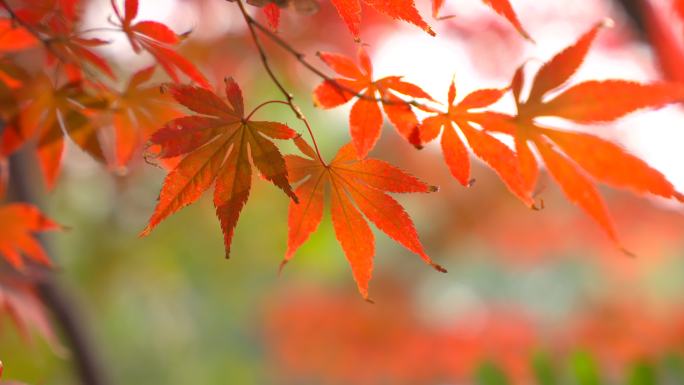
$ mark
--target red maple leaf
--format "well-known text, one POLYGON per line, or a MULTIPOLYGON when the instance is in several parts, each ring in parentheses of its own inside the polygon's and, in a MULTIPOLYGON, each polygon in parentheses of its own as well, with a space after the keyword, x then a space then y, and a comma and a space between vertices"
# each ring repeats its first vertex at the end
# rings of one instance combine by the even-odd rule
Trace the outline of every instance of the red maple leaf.
POLYGON ((146 235, 165 218, 196 200, 215 182, 214 204, 224 235, 226 257, 229 256, 233 233, 241 211, 248 199, 251 187, 252 163, 266 179, 284 191, 292 200, 297 201, 288 181, 284 159, 276 146, 267 138, 282 139, 292 139, 298 134, 283 123, 250 120, 252 114, 245 116, 242 94, 237 84, 230 77, 226 82, 226 93, 230 106, 212 92, 199 87, 171 84, 164 86, 180 104, 203 116, 187 116, 172 120, 151 136, 151 143, 160 147, 159 157, 166 158, 180 156, 184 157, 167 176, 162 187, 157 205, 142 236, 146 235))
MULTIPOLYGON (((530 36, 523 27, 518 18, 509 0, 482 0, 482 2, 491 8, 496 12, 508 20, 509 23, 517 30, 520 35, 529 40, 531 40, 530 36)), ((444 4, 445 0, 432 0, 432 9, 433 17, 437 18, 440 10, 444 4)))
POLYGON ((619 146, 595 135, 552 128, 538 122, 536 118, 549 116, 558 117, 576 123, 592 123, 613 121, 638 109, 653 108, 684 100, 684 85, 666 83, 644 84, 623 80, 587 81, 566 88, 560 92, 553 92, 564 86, 582 63, 594 39, 604 23, 599 23, 592 28, 575 43, 559 53, 540 68, 534 78, 527 99, 521 94, 525 76, 522 67, 516 72, 511 87, 515 96, 518 111, 517 115, 492 114, 479 122, 486 130, 502 132, 511 135, 514 139, 524 191, 531 193, 536 183, 538 172, 538 162, 529 145, 536 147, 550 174, 559 184, 570 201, 577 204, 601 226, 611 238, 617 242, 617 235, 604 203, 593 183, 592 178, 612 186, 684 201, 684 198, 662 174, 619 146))
POLYGON ((335 78, 330 81, 325 81, 315 88, 313 93, 314 103, 318 106, 325 108, 332 108, 343 104, 355 97, 359 96, 352 107, 349 120, 352 142, 359 158, 364 158, 375 145, 380 136, 383 121, 379 104, 382 104, 385 113, 401 135, 416 147, 421 145, 418 128, 419 122, 409 103, 397 95, 433 100, 430 96, 419 87, 411 83, 405 82, 398 76, 389 76, 374 81, 371 61, 366 52, 361 47, 358 52, 359 67, 351 59, 341 55, 323 52, 319 53, 320 58, 338 74, 344 78, 335 78), (380 99, 376 99, 379 93, 380 99))
POLYGON ((298 137, 295 142, 306 157, 291 155, 285 156, 291 183, 303 182, 295 191, 300 200, 299 204, 290 202, 288 222, 289 227, 288 246, 284 262, 289 261, 297 250, 317 228, 322 218, 326 191, 330 194, 332 220, 336 236, 350 264, 359 290, 364 298, 368 300, 368 286, 372 271, 375 251, 373 234, 362 214, 385 233, 439 271, 447 271, 427 257, 411 219, 399 203, 385 193, 434 192, 436 188, 425 183, 386 162, 375 159, 358 160, 353 146, 349 144, 341 148, 330 164, 324 165, 311 148, 298 137))
MULTIPOLYGON (((416 8, 413 0, 364 0, 363 3, 388 16, 411 23, 421 28, 431 35, 436 35, 430 27, 422 18, 416 8)), ((359 39, 361 19, 362 13, 361 0, 332 0, 333 4, 355 39, 359 39)))
POLYGON ((22 203, 13 203, 0 206, 0 255, 9 263, 16 268, 22 268, 24 265, 23 255, 33 261, 48 266, 51 264, 48 257, 38 241, 32 235, 36 233, 61 229, 62 227, 45 216, 34 206, 22 203))

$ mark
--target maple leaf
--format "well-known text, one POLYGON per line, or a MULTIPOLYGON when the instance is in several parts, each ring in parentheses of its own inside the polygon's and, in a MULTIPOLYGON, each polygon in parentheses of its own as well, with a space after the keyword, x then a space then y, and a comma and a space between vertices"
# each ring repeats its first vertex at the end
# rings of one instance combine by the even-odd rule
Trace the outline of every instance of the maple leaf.
POLYGON ((225 250, 228 258, 234 230, 243 207, 248 199, 251 187, 252 163, 259 171, 263 177, 285 192, 294 202, 298 201, 288 181, 284 159, 276 146, 267 138, 282 139, 292 139, 298 134, 283 123, 250 120, 251 114, 245 116, 241 90, 232 78, 227 78, 225 91, 230 106, 214 93, 199 87, 171 84, 165 85, 165 89, 182 105, 202 116, 186 116, 172 120, 151 136, 151 143, 160 147, 158 157, 165 158, 183 156, 182 160, 165 178, 155 210, 141 236, 146 235, 165 218, 196 200, 215 182, 214 203, 224 236, 225 250))
POLYGON ((126 88, 121 92, 114 92, 110 105, 113 111, 112 119, 115 132, 115 156, 118 166, 124 166, 130 161, 133 155, 158 127, 179 115, 173 103, 173 99, 167 93, 160 93, 158 84, 143 86, 153 75, 155 67, 149 67, 139 71, 132 75, 126 88))
POLYGON ((300 137, 295 141, 307 158, 289 154, 285 159, 292 184, 303 181, 295 191, 300 200, 298 204, 290 201, 288 221, 288 244, 284 264, 291 259, 296 251, 317 228, 322 218, 326 191, 330 196, 332 221, 336 236, 351 266, 354 278, 362 296, 368 300, 368 286, 372 271, 375 251, 373 234, 362 214, 385 233, 439 271, 447 271, 431 260, 424 250, 411 219, 399 203, 385 193, 434 192, 437 188, 429 185, 385 162, 377 159, 358 160, 352 144, 343 146, 329 165, 324 165, 311 148, 300 137))
POLYGON ((441 133, 440 146, 446 163, 453 177, 463 185, 468 186, 472 183, 470 175, 470 161, 467 147, 455 128, 459 128, 461 134, 474 153, 494 170, 512 193, 513 193, 529 206, 533 206, 534 202, 524 185, 520 175, 517 158, 514 152, 503 143, 485 131, 477 129, 473 124, 498 116, 496 113, 485 111, 473 111, 489 106, 498 101, 509 89, 484 89, 472 92, 457 104, 453 104, 457 94, 455 84, 452 80, 448 93, 448 111, 426 118, 422 123, 420 129, 420 139, 425 143, 432 141, 441 133))
MULTIPOLYGON (((483 0, 481 1, 500 15, 507 19, 510 24, 516 29, 518 33, 526 39, 531 40, 532 39, 520 22, 509 0, 483 0)), ((432 12, 434 18, 440 18, 438 15, 440 10, 444 4, 445 0, 432 0, 432 12)))
POLYGON ((59 173, 64 145, 64 134, 68 136, 80 148, 97 160, 104 163, 105 159, 99 136, 99 128, 92 118, 93 111, 106 107, 106 101, 85 93, 80 82, 68 83, 56 89, 50 80, 45 74, 36 77, 21 90, 20 100, 21 104, 18 119, 17 131, 11 145, 14 150, 27 141, 37 139, 37 153, 46 184, 49 188, 53 187, 59 173))
MULTIPOLYGON (((435 36, 434 32, 426 22, 422 18, 416 8, 413 0, 363 0, 363 3, 388 16, 411 23, 426 31, 430 35, 435 36)), ((361 0, 331 0, 336 9, 355 39, 359 39, 361 19, 362 13, 361 0)))
POLYGON ((579 206, 602 227, 607 234, 617 243, 617 235, 604 203, 592 180, 596 180, 618 188, 626 188, 638 193, 649 193, 667 198, 675 198, 684 202, 684 198, 662 174, 616 144, 591 134, 568 131, 548 127, 538 122, 535 118, 550 116, 562 118, 577 123, 610 122, 641 108, 653 108, 684 100, 684 85, 662 83, 644 84, 623 80, 587 81, 569 87, 558 93, 553 92, 565 85, 581 64, 598 32, 606 23, 597 24, 575 42, 542 66, 534 77, 528 96, 524 99, 521 91, 524 81, 523 67, 517 70, 511 86, 516 99, 518 112, 516 116, 493 115, 479 123, 486 129, 506 133, 514 137, 519 167, 525 190, 530 193, 535 186, 538 174, 538 164, 529 144, 536 147, 550 174, 558 182, 568 199, 579 206))
POLYGON ((419 122, 409 103, 400 98, 399 94, 412 97, 433 100, 430 96, 418 86, 404 81, 399 76, 389 76, 373 81, 372 64, 365 50, 361 47, 358 51, 359 68, 352 59, 341 55, 319 51, 318 56, 338 74, 344 77, 325 81, 315 88, 313 93, 314 103, 323 108, 332 108, 343 104, 356 96, 360 96, 352 107, 349 120, 352 142, 359 158, 364 158, 375 145, 380 136, 383 121, 380 108, 378 103, 382 104, 385 113, 401 135, 417 148, 421 146, 418 129, 419 122), (379 93, 380 101, 375 100, 379 93))
POLYGON ((115 0, 110 1, 115 14, 120 23, 120 27, 127 37, 133 49, 137 54, 144 50, 151 54, 174 82, 179 82, 177 71, 184 73, 191 79, 206 88, 210 88, 208 81, 191 62, 167 46, 179 44, 181 39, 177 34, 164 24, 154 21, 143 21, 133 22, 138 12, 138 0, 125 0, 123 15, 117 5, 115 0))
POLYGON ((24 264, 21 254, 35 262, 48 266, 51 264, 49 259, 40 244, 33 236, 34 233, 61 229, 61 226, 45 216, 35 207, 31 205, 22 203, 13 203, 0 206, 0 253, 8 263, 17 268, 22 268, 24 264))

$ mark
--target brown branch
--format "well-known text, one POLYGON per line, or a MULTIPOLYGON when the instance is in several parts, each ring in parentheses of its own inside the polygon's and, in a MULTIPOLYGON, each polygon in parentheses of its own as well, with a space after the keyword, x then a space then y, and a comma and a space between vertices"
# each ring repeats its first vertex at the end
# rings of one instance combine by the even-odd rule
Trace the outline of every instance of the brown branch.
MULTIPOLYGON (((305 54, 295 48, 275 33, 268 28, 261 24, 248 14, 242 11, 244 18, 251 30, 255 27, 272 41, 289 53, 304 67, 319 77, 333 85, 341 94, 350 94, 354 97, 366 100, 379 102, 390 105, 401 104, 408 104, 420 108, 430 108, 423 104, 412 98, 400 101, 390 100, 384 97, 379 98, 367 95, 356 91, 339 83, 333 78, 327 75, 322 71, 308 61, 305 54)), ((244 6, 240 7, 244 10, 244 6)))

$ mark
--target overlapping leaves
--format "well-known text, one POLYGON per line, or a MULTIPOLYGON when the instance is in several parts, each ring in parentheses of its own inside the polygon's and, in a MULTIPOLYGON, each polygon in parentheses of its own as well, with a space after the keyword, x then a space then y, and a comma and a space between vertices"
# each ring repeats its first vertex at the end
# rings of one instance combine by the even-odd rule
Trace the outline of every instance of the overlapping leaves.
MULTIPOLYGON (((421 132, 423 139, 428 141, 436 137, 441 126, 446 127, 442 134, 443 151, 453 175, 463 184, 467 179, 467 159, 464 146, 449 128, 452 122, 456 123, 468 139, 475 133, 484 139, 487 130, 509 135, 514 138, 516 157, 512 159, 510 150, 503 148, 489 154, 496 159, 498 166, 479 154, 488 163, 494 168, 512 191, 527 204, 531 203, 531 195, 536 184, 539 170, 538 160, 530 146, 535 147, 553 178, 559 183, 569 200, 577 204, 603 228, 610 237, 618 243, 617 235, 604 203, 592 179, 620 188, 627 188, 639 193, 648 193, 682 201, 684 198, 662 174, 618 145, 594 135, 553 128, 539 122, 537 118, 550 116, 564 119, 578 124, 609 122, 642 108, 654 108, 684 100, 684 89, 681 85, 664 83, 644 84, 622 80, 588 81, 574 85, 557 92, 559 88, 564 87, 583 61, 593 41, 604 23, 598 23, 574 44, 562 51, 542 66, 536 74, 526 98, 522 95, 524 73, 522 67, 517 71, 511 85, 518 111, 515 116, 493 112, 468 112, 469 109, 485 107, 496 101, 502 94, 497 90, 480 90, 467 97, 458 105, 452 106, 455 91, 452 86, 449 98, 449 111, 424 120, 421 132), (478 131, 469 126, 474 122, 485 130, 478 131)), ((480 145, 471 142, 471 146, 477 155, 480 145)))
POLYGON ((64 149, 64 140, 66 134, 82 149, 99 161, 105 160, 100 139, 99 127, 92 117, 95 111, 104 109, 107 105, 106 100, 85 92, 82 83, 74 82, 56 87, 47 76, 40 75, 31 79, 18 91, 17 100, 19 111, 3 133, 2 154, 10 154, 28 141, 36 139, 36 151, 47 187, 53 187, 58 176, 64 149))
POLYGON ((114 129, 115 143, 114 158, 117 166, 124 166, 130 162, 134 154, 138 153, 141 147, 151 134, 168 121, 180 115, 172 97, 164 93, 160 93, 158 84, 148 82, 154 73, 155 67, 148 67, 137 72, 131 77, 126 87, 120 92, 110 90, 109 94, 112 125, 114 129))

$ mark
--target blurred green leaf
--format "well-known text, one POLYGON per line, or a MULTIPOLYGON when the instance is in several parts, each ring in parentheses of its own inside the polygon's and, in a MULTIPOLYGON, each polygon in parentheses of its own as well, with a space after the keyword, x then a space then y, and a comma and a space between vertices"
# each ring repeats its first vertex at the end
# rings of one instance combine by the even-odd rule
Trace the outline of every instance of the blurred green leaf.
POLYGON ((595 360, 591 354, 587 352, 576 352, 571 359, 571 366, 577 385, 600 385, 602 382, 600 378, 598 366, 595 360))
POLYGON ((534 373, 535 378, 538 385, 555 385, 558 383, 557 374, 553 364, 550 357, 547 353, 541 352, 537 352, 532 358, 532 366, 534 373))
POLYGON ((505 374, 497 365, 491 362, 485 362, 480 365, 477 371, 476 376, 476 383, 479 385, 509 385, 510 383, 505 374))
POLYGON ((654 385, 658 384, 656 371, 654 367, 650 363, 646 362, 639 362, 631 366, 629 370, 627 385, 654 385))
POLYGON ((668 354, 664 359, 663 365, 664 367, 664 384, 684 384, 684 361, 682 356, 678 354, 668 354))

